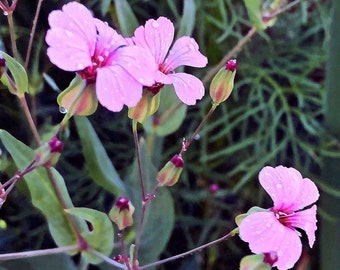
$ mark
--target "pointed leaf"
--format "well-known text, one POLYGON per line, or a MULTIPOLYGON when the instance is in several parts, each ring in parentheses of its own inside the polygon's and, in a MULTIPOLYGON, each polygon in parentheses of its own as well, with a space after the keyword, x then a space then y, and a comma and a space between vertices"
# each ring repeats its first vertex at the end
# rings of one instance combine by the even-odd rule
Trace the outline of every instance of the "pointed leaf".
MULTIPOLYGON (((86 220, 91 223, 92 229, 90 232, 86 232, 82 234, 85 239, 92 249, 94 249, 107 256, 110 256, 113 248, 114 236, 113 224, 112 223, 106 214, 96 210, 87 208, 73 208, 65 210, 65 211, 70 214, 86 220)), ((102 262, 102 259, 86 251, 82 253, 82 254, 86 260, 90 263, 95 264, 102 262)))
POLYGON ((139 25, 137 20, 127 0, 114 0, 114 4, 116 12, 117 17, 119 24, 121 32, 124 36, 132 36, 134 32, 134 31, 138 26, 139 25))
POLYGON ((28 91, 28 79, 27 74, 23 66, 13 58, 4 52, 0 50, 0 57, 4 58, 6 61, 6 66, 8 70, 9 70, 12 77, 13 78, 8 78, 8 76, 4 73, 1 77, 1 81, 4 85, 8 87, 9 91, 13 94, 17 95, 19 97, 23 97, 26 91, 28 91), (10 80, 13 80, 14 84, 14 86, 11 84, 10 80))
POLYGON ((117 196, 119 195, 123 195, 126 193, 124 184, 123 183, 111 162, 103 146, 91 124, 87 118, 83 117, 75 117, 75 121, 78 131, 81 142, 86 163, 88 169, 91 176, 95 183, 104 188, 108 191, 117 196))
MULTIPOLYGON (((55 190, 49 178, 45 168, 36 169, 24 176, 25 181, 31 194, 32 201, 33 205, 41 211, 47 220, 50 232, 58 246, 65 246, 77 243, 77 239, 67 218, 63 208, 55 192, 55 190)), ((33 159, 33 150, 15 138, 7 132, 3 130, 0 130, 0 138, 3 144, 12 157, 19 170, 24 170, 33 159)), ((52 167, 52 173, 56 181, 65 202, 69 208, 73 207, 72 202, 66 188, 63 177, 52 167)), ((77 224, 81 230, 86 230, 86 223, 80 219, 76 219, 77 224)))

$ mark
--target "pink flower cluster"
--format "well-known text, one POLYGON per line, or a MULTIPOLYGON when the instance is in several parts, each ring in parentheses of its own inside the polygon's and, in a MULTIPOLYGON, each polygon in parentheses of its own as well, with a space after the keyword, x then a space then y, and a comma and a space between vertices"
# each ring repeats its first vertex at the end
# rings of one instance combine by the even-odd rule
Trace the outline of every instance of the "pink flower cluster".
POLYGON ((61 10, 51 12, 49 19, 50 28, 46 36, 46 41, 49 46, 47 53, 52 63, 66 71, 75 71, 85 80, 89 83, 95 83, 97 97, 100 103, 111 111, 120 111, 124 105, 131 107, 135 106, 142 97, 143 89, 149 90, 155 94, 161 89, 164 84, 172 84, 180 100, 189 105, 195 104, 197 100, 202 98, 204 94, 204 86, 199 79, 189 74, 173 72, 176 68, 182 65, 197 67, 204 67, 207 63, 207 58, 200 53, 196 41, 192 38, 185 36, 178 39, 169 52, 174 36, 174 26, 168 18, 161 17, 156 20, 148 20, 145 25, 137 28, 133 37, 126 39, 105 23, 93 17, 90 11, 84 6, 76 2, 71 2, 64 5, 61 10))
POLYGON ((319 199, 319 193, 315 184, 309 178, 303 178, 296 169, 279 166, 277 167, 264 167, 259 174, 259 180, 264 189, 268 192, 274 203, 272 208, 265 210, 251 213, 243 219, 239 227, 240 238, 249 243, 250 250, 257 254, 273 254, 278 258, 274 260, 272 265, 281 270, 292 268, 302 254, 302 246, 299 232, 296 228, 304 230, 307 235, 310 247, 314 245, 317 219, 316 218, 316 205, 307 208, 319 199))

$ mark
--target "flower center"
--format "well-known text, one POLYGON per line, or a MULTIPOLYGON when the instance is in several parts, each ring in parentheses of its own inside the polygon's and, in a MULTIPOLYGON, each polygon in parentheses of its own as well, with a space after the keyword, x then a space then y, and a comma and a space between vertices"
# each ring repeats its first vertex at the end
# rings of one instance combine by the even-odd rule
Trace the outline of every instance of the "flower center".
POLYGON ((277 211, 273 213, 275 213, 275 216, 282 225, 286 226, 290 226, 289 219, 295 214, 293 213, 288 214, 280 211, 277 211))

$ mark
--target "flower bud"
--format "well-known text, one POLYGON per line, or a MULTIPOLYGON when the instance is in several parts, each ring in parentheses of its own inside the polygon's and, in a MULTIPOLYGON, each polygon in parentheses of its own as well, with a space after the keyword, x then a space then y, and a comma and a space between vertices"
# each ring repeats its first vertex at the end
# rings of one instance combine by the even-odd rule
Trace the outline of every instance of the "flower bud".
POLYGON ((59 158, 63 148, 63 143, 57 137, 53 137, 46 143, 37 149, 35 151, 35 164, 34 164, 36 167, 43 166, 47 167, 54 166, 57 162, 59 158))
POLYGON ((1 207, 4 203, 6 200, 7 195, 6 192, 1 183, 0 184, 0 209, 1 207))
POLYGON ((164 167, 159 171, 157 175, 157 179, 159 183, 160 186, 172 186, 178 182, 180 176, 184 166, 184 162, 182 156, 178 154, 175 154, 170 161, 166 163, 164 167))
POLYGON ((227 99, 230 95, 233 89, 234 85, 234 80, 236 72, 237 64, 236 60, 234 59, 228 61, 225 67, 221 68, 212 80, 211 84, 210 85, 210 95, 214 103, 218 105, 219 104, 227 99))
POLYGON ((0 80, 2 76, 2 75, 5 71, 6 61, 4 58, 0 58, 0 80))
POLYGON ((134 206, 131 204, 130 200, 126 197, 119 197, 118 199, 110 211, 109 214, 110 219, 118 226, 119 230, 122 230, 129 226, 133 226, 133 220, 132 216, 135 210, 134 206))
POLYGON ((240 263, 240 270, 271 270, 272 268, 272 264, 268 262, 265 261, 268 254, 257 254, 255 255, 250 255, 243 258, 240 263))
POLYGON ((147 118, 155 113, 159 107, 160 99, 160 93, 156 94, 156 95, 149 91, 144 91, 142 97, 136 106, 129 108, 128 113, 128 117, 131 119, 138 121, 138 122, 143 124, 147 118))

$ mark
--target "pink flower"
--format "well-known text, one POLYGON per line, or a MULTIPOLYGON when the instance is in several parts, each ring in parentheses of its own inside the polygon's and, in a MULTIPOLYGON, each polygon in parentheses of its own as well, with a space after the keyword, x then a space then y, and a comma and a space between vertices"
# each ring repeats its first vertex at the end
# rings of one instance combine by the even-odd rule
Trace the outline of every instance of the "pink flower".
POLYGON ((96 83, 96 91, 97 97, 100 103, 112 111, 120 111, 124 105, 131 107, 136 105, 141 98, 142 94, 143 85, 150 86, 154 84, 154 74, 157 69, 152 56, 145 50, 137 46, 128 46, 127 41, 113 29, 103 22, 93 17, 89 10, 84 6, 76 2, 71 2, 62 6, 62 10, 54 11, 49 15, 49 22, 51 29, 47 30, 46 41, 49 46, 47 53, 52 63, 64 70, 69 71, 76 71, 89 83, 96 83))
POLYGON ((171 50, 169 51, 170 46, 174 38, 174 27, 171 21, 164 17, 159 17, 157 20, 151 19, 146 22, 145 26, 141 26, 136 29, 132 39, 135 44, 148 50, 153 56, 158 67, 158 71, 155 78, 156 83, 151 87, 147 88, 155 94, 162 88, 164 84, 173 84, 176 93, 180 100, 187 105, 191 105, 195 104, 197 99, 201 99, 204 94, 204 87, 202 82, 194 76, 183 72, 173 72, 178 67, 184 65, 195 67, 205 67, 207 63, 207 58, 199 52, 199 47, 195 40, 187 36, 184 36, 178 39, 174 44, 171 50))
POLYGON ((259 176, 260 183, 270 196, 274 202, 274 206, 267 210, 252 213, 243 219, 239 227, 239 231, 241 239, 249 243, 250 248, 255 254, 275 252, 279 258, 273 265, 280 269, 287 269, 292 268, 299 258, 302 251, 302 246, 299 233, 296 228, 302 229, 306 232, 309 242, 311 248, 315 242, 316 221, 316 205, 306 209, 305 208, 318 200, 319 194, 317 187, 310 179, 302 177, 296 169, 279 166, 277 167, 265 167, 260 171, 259 176))

